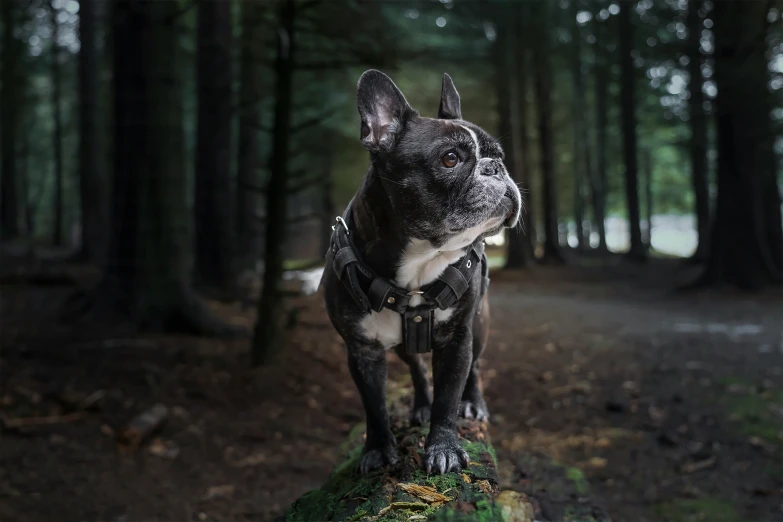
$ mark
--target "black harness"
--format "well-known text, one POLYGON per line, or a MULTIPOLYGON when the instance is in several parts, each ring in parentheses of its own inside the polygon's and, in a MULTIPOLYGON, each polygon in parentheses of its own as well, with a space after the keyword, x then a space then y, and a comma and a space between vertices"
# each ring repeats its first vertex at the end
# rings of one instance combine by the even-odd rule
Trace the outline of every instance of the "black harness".
POLYGON ((402 315, 402 337, 405 350, 410 354, 431 352, 435 309, 446 310, 455 304, 467 290, 476 270, 481 266, 482 276, 480 299, 486 291, 489 283, 488 266, 483 240, 478 240, 471 244, 463 257, 447 267, 437 279, 418 290, 409 291, 376 274, 360 257, 359 251, 354 245, 351 230, 352 218, 351 205, 349 204, 343 217, 337 217, 326 258, 327 266, 331 266, 338 278, 344 285, 356 303, 368 312, 382 312, 385 307, 402 315), (410 306, 411 297, 421 295, 423 303, 417 306, 410 306))

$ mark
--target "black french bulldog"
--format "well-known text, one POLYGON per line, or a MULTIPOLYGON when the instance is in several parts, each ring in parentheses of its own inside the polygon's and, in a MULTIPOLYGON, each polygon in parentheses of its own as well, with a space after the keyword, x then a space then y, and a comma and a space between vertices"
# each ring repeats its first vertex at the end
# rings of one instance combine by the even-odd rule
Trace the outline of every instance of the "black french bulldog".
POLYGON ((410 367, 414 388, 412 424, 431 422, 426 448, 425 468, 429 472, 444 473, 468 467, 468 456, 458 442, 456 424, 458 416, 487 420, 489 416, 481 389, 478 361, 488 337, 489 309, 482 282, 486 274, 486 259, 483 255, 483 238, 517 224, 521 207, 520 193, 503 165, 503 152, 498 142, 479 127, 462 119, 459 95, 449 75, 444 75, 440 105, 436 119, 419 116, 389 77, 376 70, 369 70, 358 79, 358 109, 361 119, 361 143, 370 151, 371 165, 345 216, 337 220, 323 280, 328 316, 347 345, 350 372, 359 391, 366 414, 366 442, 359 468, 362 473, 398 462, 396 442, 390 428, 385 398, 387 371, 386 350, 393 348, 410 367), (430 391, 426 368, 419 354, 422 346, 433 351, 434 400, 430 391), (428 289, 437 282, 443 290, 436 299, 428 289), (476 270, 474 264, 483 264, 482 270, 476 270))

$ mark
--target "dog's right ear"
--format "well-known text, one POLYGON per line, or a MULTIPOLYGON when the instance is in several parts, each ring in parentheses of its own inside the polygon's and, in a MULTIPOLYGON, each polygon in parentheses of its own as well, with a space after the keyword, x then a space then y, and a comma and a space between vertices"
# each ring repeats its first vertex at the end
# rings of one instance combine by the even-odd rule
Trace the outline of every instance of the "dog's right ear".
POLYGON ((440 105, 437 117, 440 119, 462 119, 460 98, 452 79, 447 73, 444 73, 442 84, 442 89, 440 105))
POLYGON ((388 76, 377 70, 368 70, 360 77, 357 87, 357 101, 358 109, 361 119, 361 143, 371 152, 390 151, 397 134, 403 127, 406 121, 415 115, 416 111, 411 108, 402 93, 388 76))

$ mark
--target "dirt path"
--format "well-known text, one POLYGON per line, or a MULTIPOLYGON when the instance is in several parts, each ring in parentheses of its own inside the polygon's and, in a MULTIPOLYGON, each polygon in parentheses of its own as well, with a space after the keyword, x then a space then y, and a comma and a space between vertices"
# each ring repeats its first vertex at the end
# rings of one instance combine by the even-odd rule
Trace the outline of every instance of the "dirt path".
POLYGON ((633 278, 624 279, 621 273, 589 270, 565 272, 546 268, 524 276, 498 275, 493 279, 494 348, 486 356, 487 394, 494 416, 493 435, 508 469, 507 486, 535 489, 536 477, 519 452, 541 452, 572 467, 574 477, 585 476, 613 519, 630 521, 667 520, 783 521, 783 385, 783 302, 775 294, 753 301, 748 296, 703 294, 673 295, 673 274, 661 274, 653 267, 634 271, 633 278))
MULTIPOLYGON (((672 263, 643 267, 539 269, 525 274, 492 274, 493 333, 483 369, 494 438, 506 487, 537 492, 545 484, 554 503, 559 495, 578 495, 602 505, 615 521, 783 522, 783 348, 781 295, 750 296, 705 294, 675 295, 670 290, 688 274, 672 263), (537 458, 558 461, 572 487, 558 489, 539 470, 537 458)), ((113 325, 66 325, 56 321, 55 308, 71 289, 66 287, 3 286, 1 294, 0 410, 9 418, 68 413, 70 397, 84 397, 101 390, 104 395, 98 407, 81 420, 67 424, 0 435, 0 521, 245 521, 270 520, 297 496, 321 483, 335 463, 337 450, 361 415, 361 408, 345 365, 343 349, 323 313, 318 295, 295 303, 305 308, 281 365, 255 371, 247 368, 247 341, 216 341, 173 336, 136 336, 113 325), (151 452, 149 444, 132 455, 120 455, 112 435, 130 418, 159 401, 169 406, 169 420, 159 435, 163 446, 176 448, 175 455, 151 452)), ((221 314, 252 322, 238 307, 215 306, 221 314)), ((400 363, 392 363, 392 379, 405 375, 400 363)))

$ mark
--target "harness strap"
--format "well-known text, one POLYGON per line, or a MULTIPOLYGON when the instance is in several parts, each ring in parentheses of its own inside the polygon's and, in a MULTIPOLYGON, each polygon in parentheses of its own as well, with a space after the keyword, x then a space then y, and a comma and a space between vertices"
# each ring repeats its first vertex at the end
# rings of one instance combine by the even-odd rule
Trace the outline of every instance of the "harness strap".
POLYGON ((409 306, 413 293, 394 284, 386 278, 378 276, 372 269, 362 261, 351 237, 351 206, 350 202, 343 216, 336 219, 326 260, 357 304, 364 308, 366 312, 381 312, 385 307, 403 316, 403 342, 408 353, 423 353, 431 350, 435 307, 445 310, 453 306, 467 291, 476 270, 481 266, 482 274, 480 291, 482 296, 486 291, 488 284, 488 266, 483 241, 475 241, 460 260, 446 268, 437 279, 419 290, 424 303, 415 307, 409 306))

